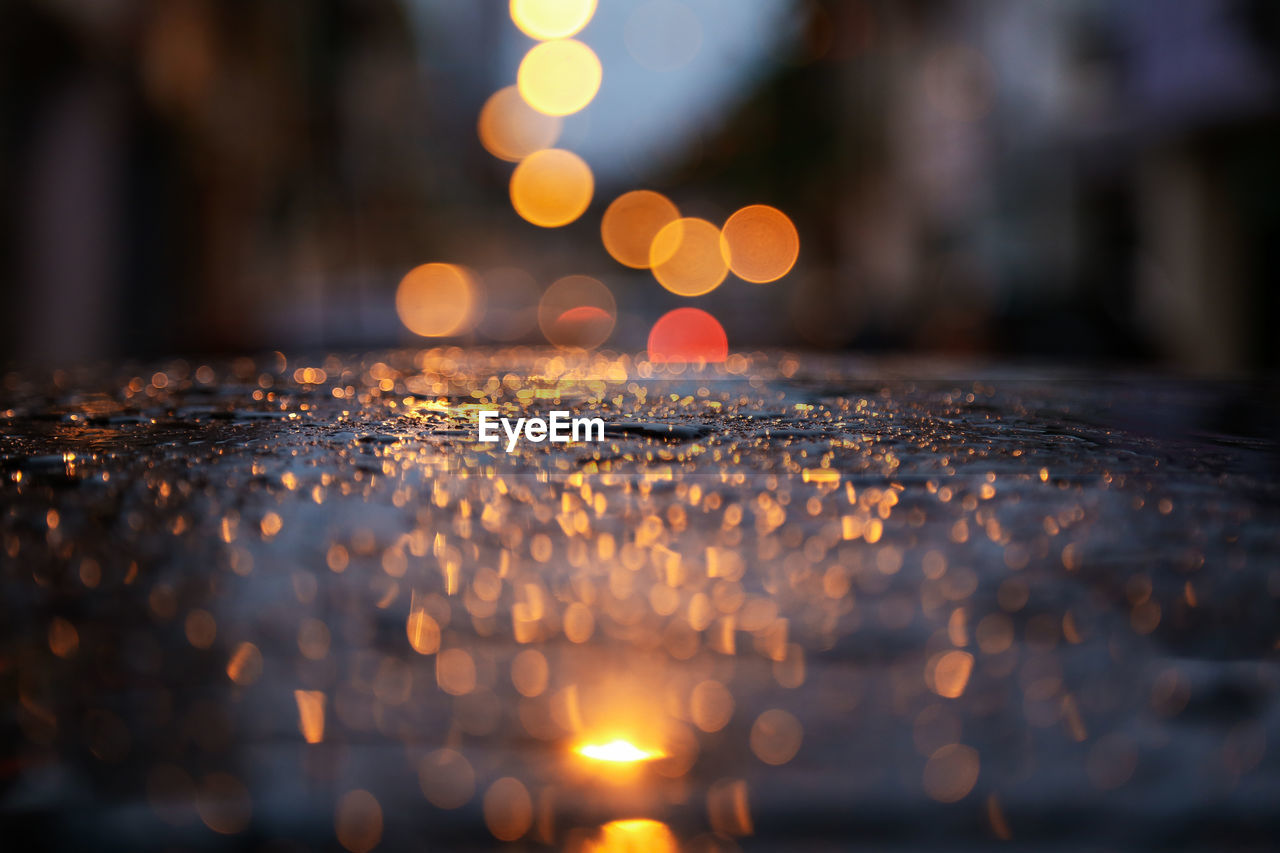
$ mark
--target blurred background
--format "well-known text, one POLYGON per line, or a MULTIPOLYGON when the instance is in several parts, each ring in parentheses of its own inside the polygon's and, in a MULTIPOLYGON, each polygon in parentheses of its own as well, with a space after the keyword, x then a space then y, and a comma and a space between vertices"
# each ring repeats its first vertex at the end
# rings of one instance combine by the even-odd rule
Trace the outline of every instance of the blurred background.
MULTIPOLYGON (((530 113, 521 64, 546 34, 502 0, 3 0, 0 24, 0 359, 64 363, 136 355, 335 349, 421 342, 395 297, 406 272, 428 262, 466 266, 466 321, 431 327, 440 340, 469 344, 547 343, 538 302, 564 276, 589 276, 609 295, 608 348, 643 350, 655 320, 674 307, 699 307, 722 324, 732 350, 766 345, 1147 363, 1206 373, 1274 368, 1280 361, 1280 91, 1280 4, 1266 0, 612 0, 590 6, 576 39, 598 58, 601 82, 584 107, 548 121, 530 113), (705 295, 677 296, 647 269, 620 264, 602 242, 601 219, 613 200, 637 188, 658 192, 686 215, 721 226, 737 209, 763 203, 784 212, 799 233, 799 260, 771 284, 731 276, 705 295), (518 160, 550 146, 572 152, 590 169, 587 208, 566 224, 544 228, 519 211, 510 185, 518 160)), ((570 90, 591 75, 561 63, 570 90)))

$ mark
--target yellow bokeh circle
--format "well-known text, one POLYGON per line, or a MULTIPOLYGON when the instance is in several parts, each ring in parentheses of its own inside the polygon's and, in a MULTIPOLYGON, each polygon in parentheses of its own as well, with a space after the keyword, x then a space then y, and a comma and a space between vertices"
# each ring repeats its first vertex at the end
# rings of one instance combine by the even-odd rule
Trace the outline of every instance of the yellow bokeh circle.
POLYGON ((700 296, 713 290, 723 282, 728 272, 727 255, 720 229, 706 220, 695 218, 681 218, 669 223, 659 230, 650 247, 650 263, 654 276, 665 289, 682 296, 700 296))
POLYGON ((511 0, 509 7, 511 19, 519 29, 531 38, 542 40, 566 38, 580 31, 593 17, 597 4, 596 0, 511 0))
POLYGON ((564 116, 579 112, 591 102, 599 90, 602 79, 602 67, 597 55, 586 45, 571 38, 542 42, 530 49, 520 64, 517 74, 517 86, 522 97, 534 109, 551 116, 564 116))

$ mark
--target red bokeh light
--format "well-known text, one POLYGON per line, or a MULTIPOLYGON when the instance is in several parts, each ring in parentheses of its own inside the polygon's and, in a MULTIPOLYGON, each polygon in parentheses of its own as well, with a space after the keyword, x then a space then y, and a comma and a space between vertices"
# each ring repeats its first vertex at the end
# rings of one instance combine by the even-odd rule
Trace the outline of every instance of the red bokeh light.
POLYGON ((575 347, 585 349, 592 349, 602 344, 613 330, 615 320, 609 313, 596 306, 585 305, 575 307, 564 312, 556 319, 551 334, 553 343, 562 347, 575 347))
POLYGON ((657 363, 677 362, 690 363, 713 363, 725 361, 728 355, 728 343, 726 334, 720 323, 711 315, 700 309, 685 307, 670 311, 655 323, 648 337, 648 352, 650 361, 657 363))

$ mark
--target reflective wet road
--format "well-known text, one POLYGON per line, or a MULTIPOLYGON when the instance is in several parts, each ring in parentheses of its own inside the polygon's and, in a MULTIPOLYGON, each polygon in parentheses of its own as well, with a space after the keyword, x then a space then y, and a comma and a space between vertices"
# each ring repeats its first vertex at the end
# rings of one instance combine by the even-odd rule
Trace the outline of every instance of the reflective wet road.
POLYGON ((118 371, 4 376, 0 444, 0 826, 17 849, 174 850, 574 849, 605 850, 989 849, 1266 849, 1280 834, 1280 458, 1271 386, 988 368, 948 372, 939 365, 759 354, 684 373, 606 355, 575 360, 546 350, 471 352, 455 349, 290 360, 279 355, 222 363, 170 362, 118 371), (515 453, 474 440, 479 409, 519 416, 565 409, 607 420, 604 443, 520 446, 515 453))

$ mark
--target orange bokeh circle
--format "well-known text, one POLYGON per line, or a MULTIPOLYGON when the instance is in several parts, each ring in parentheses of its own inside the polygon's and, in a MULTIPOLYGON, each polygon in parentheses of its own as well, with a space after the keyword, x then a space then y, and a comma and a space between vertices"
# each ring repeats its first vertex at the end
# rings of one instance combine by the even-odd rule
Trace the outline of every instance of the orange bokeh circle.
POLYGON ((544 292, 538 307, 539 326, 550 343, 561 348, 593 349, 606 341, 614 329, 617 315, 616 300, 608 288, 597 279, 583 275, 570 275, 556 281, 544 292))
POLYGON ((476 324, 478 311, 477 289, 469 271, 457 265, 442 263, 427 263, 414 268, 401 280, 396 293, 396 310, 403 324, 413 333, 426 337, 443 337, 466 333, 476 324))
POLYGON ((682 218, 670 222, 659 230, 650 247, 650 263, 654 276, 665 289, 682 296, 698 296, 712 291, 722 283, 729 271, 721 230, 706 220, 695 218, 682 218))
POLYGON ((490 154, 505 161, 518 162, 536 151, 550 147, 559 137, 563 123, 561 118, 547 115, 534 109, 525 102, 515 86, 508 86, 494 93, 485 103, 478 118, 477 131, 481 143, 490 154))
POLYGON ((510 181, 510 196, 514 208, 521 217, 538 226, 550 228, 566 225, 580 217, 590 204, 594 191, 594 178, 588 165, 577 155, 569 151, 558 149, 545 149, 529 155, 516 166, 510 181))
POLYGON ((623 194, 612 202, 603 215, 601 226, 602 241, 609 254, 621 264, 638 270, 650 267, 650 249, 657 234, 665 226, 680 217, 678 207, 662 194, 646 190, 635 190, 623 194))
POLYGON ((766 283, 775 281, 786 275, 796 263, 799 253, 799 234, 788 216, 777 209, 766 205, 751 205, 738 210, 728 220, 723 228, 725 259, 732 272, 740 278, 752 283, 766 283))

